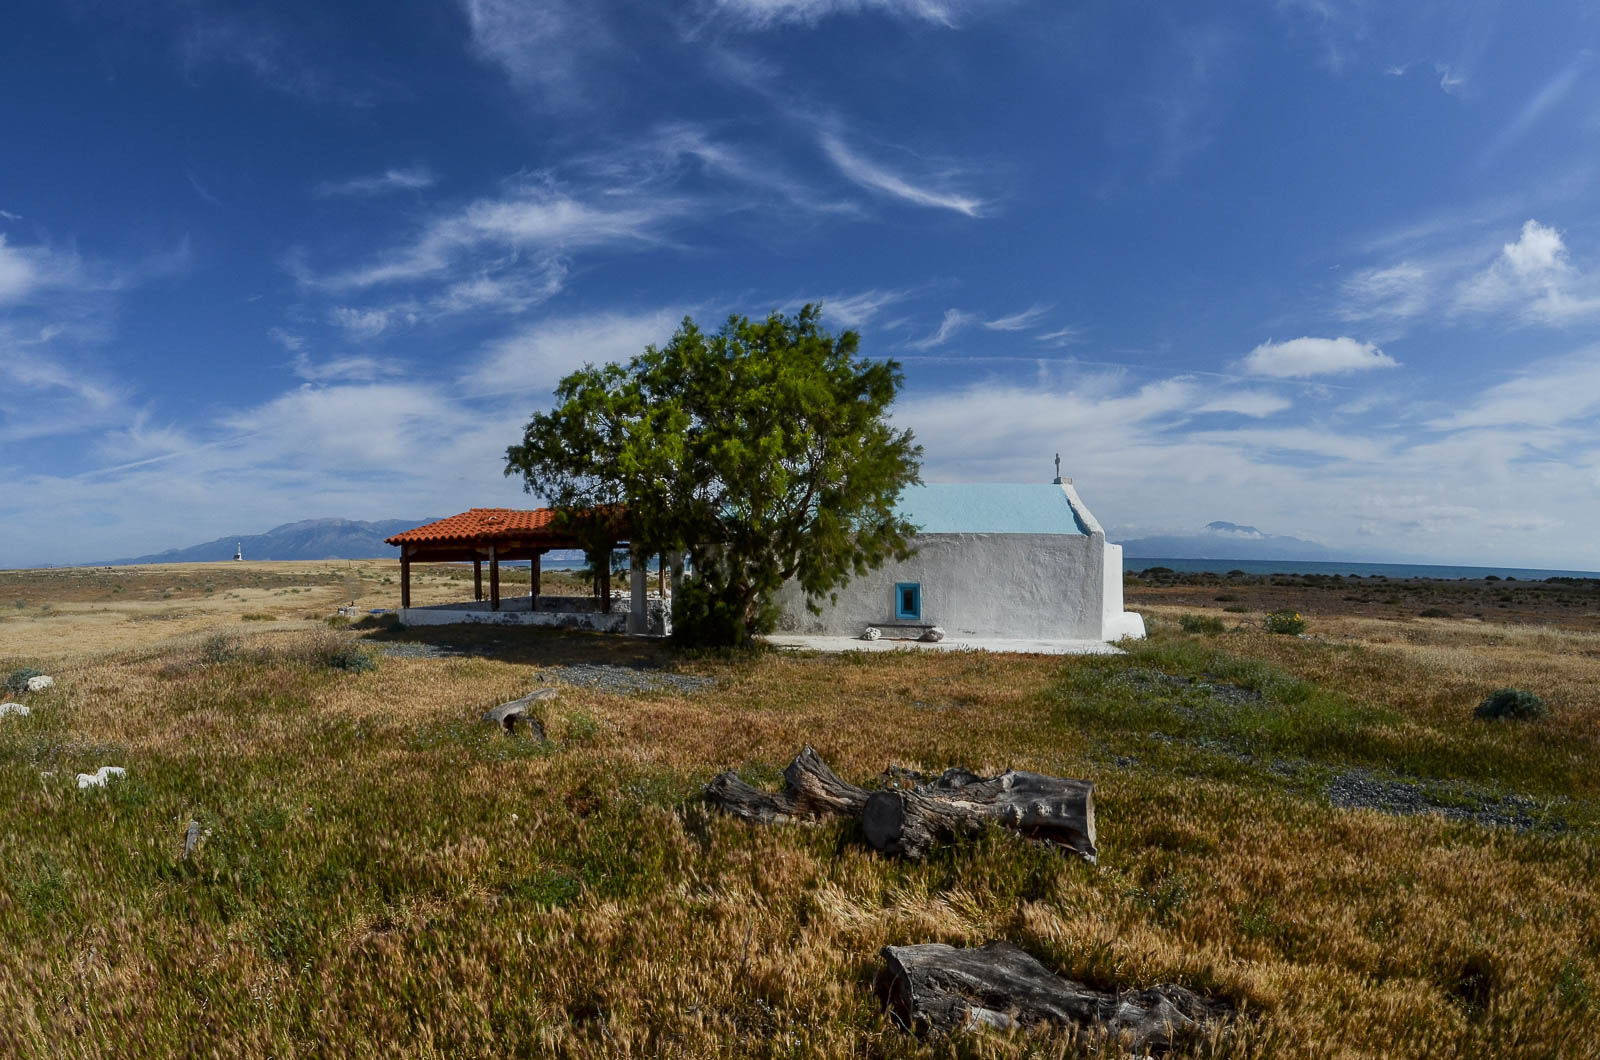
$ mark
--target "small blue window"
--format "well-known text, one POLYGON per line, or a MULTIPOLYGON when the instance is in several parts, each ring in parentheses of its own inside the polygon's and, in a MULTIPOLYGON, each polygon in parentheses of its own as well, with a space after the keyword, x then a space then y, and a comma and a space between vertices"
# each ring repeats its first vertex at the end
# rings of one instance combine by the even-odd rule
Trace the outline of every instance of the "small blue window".
POLYGON ((896 617, 903 619, 921 619, 921 592, 920 583, 897 583, 895 592, 896 600, 896 617))

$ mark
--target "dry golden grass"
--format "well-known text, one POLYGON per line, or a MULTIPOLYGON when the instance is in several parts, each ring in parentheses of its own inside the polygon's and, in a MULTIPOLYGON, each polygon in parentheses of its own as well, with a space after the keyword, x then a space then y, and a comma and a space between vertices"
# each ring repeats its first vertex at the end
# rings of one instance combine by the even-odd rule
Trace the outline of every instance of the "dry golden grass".
MULTIPOLYGON (((1071 659, 944 653, 675 660, 656 645, 602 637, 491 629, 328 630, 321 619, 348 594, 342 565, 261 565, 224 589, 224 571, 193 570, 195 599, 159 597, 164 569, 101 599, 83 582, 50 607, 33 595, 0 625, 0 670, 38 664, 59 678, 26 718, 0 719, 0 1054, 11 1056, 923 1056, 1099 1055, 1100 1045, 1063 1038, 976 1036, 941 1044, 906 1037, 881 1014, 869 988, 883 944, 1009 938, 1069 975, 1111 988, 1174 980, 1245 1006, 1233 1035, 1191 1047, 1194 1056, 1590 1056, 1600 1035, 1594 700, 1599 645, 1588 633, 1493 628, 1471 622, 1317 619, 1307 640, 1250 632, 1191 638, 1172 631, 1179 608, 1155 616, 1156 637, 1128 657, 1071 659), (697 793, 725 766, 767 782, 808 741, 846 778, 867 783, 885 766, 1027 768, 1095 780, 1103 857, 1094 869, 997 833, 941 849, 924 865, 881 859, 843 826, 753 828, 709 812, 697 793), (1564 824, 1527 831, 1331 807, 1321 785, 1345 768, 1409 770, 1416 778, 1554 799, 1564 824), (708 690, 621 695, 570 687, 545 707, 551 747, 506 738, 475 720, 484 709, 536 686, 551 665, 603 662, 675 668, 715 680, 708 690), (1525 684, 1551 701, 1552 718, 1526 727, 1472 722, 1471 704, 1497 683, 1525 684), (372 674, 334 671, 320 661, 353 643, 425 643, 464 651, 450 658, 385 658, 372 674), (1156 671, 1239 688, 1238 702, 1144 680, 1156 671), (99 793, 75 790, 73 772, 124 764, 129 778, 99 793), (201 607, 150 637, 133 605, 201 607), (191 817, 213 831, 189 863, 177 857, 191 817), (279 620, 247 624, 238 615, 267 609, 279 620)), ((384 566, 369 565, 356 600, 363 606, 394 605, 384 566)), ((459 598, 460 580, 445 574, 414 589, 421 600, 459 598)))

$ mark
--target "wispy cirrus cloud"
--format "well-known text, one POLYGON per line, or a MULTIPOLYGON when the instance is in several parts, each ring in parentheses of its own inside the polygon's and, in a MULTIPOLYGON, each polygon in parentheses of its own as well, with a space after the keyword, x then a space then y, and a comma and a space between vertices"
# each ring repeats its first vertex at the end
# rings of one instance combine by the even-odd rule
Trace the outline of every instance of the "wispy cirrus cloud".
POLYGON ((400 191, 418 191, 427 189, 437 183, 437 178, 426 166, 414 165, 409 167, 391 168, 379 174, 351 178, 341 181, 327 181, 317 185, 312 192, 321 198, 340 197, 366 197, 400 191))
POLYGON ((938 327, 930 334, 922 339, 905 342, 906 347, 919 350, 928 350, 944 345, 958 333, 979 320, 976 314, 952 308, 945 312, 938 327))
POLYGON ((310 102, 332 103, 359 108, 373 107, 381 96, 375 87, 356 87, 342 79, 340 65, 334 62, 320 63, 314 59, 315 49, 303 38, 291 35, 278 21, 258 12, 233 12, 194 7, 179 40, 179 50, 186 69, 192 74, 206 67, 229 66, 244 69, 269 89, 310 102))
POLYGON ((1037 324, 1053 307, 1049 305, 1036 304, 1022 311, 982 322, 982 326, 987 329, 1007 332, 1027 330, 1037 324))
POLYGON ((481 198, 425 224, 416 238, 368 263, 322 276, 306 275, 307 282, 334 291, 359 290, 451 276, 462 271, 495 267, 483 257, 502 257, 507 253, 531 255, 538 260, 596 247, 657 242, 661 224, 682 211, 681 205, 671 200, 628 198, 614 202, 601 195, 583 199, 542 181, 514 184, 505 195, 481 198))
MULTIPOLYGON (((838 136, 829 131, 820 135, 820 143, 825 153, 845 177, 863 187, 914 205, 953 211, 974 218, 980 216, 985 204, 983 200, 952 190, 917 182, 859 154, 846 146, 838 136)), ((923 182, 929 178, 917 178, 923 182)), ((932 180, 948 179, 936 177, 932 180)))
POLYGON ((1010 5, 1011 0, 711 0, 710 7, 714 12, 726 15, 752 28, 767 28, 784 24, 813 25, 832 16, 874 13, 953 29, 969 18, 1010 5))
POLYGON ((1033 336, 1036 341, 1060 348, 1082 341, 1086 329, 1071 325, 1033 336))
POLYGON ((596 56, 613 48, 615 38, 605 22, 601 5, 580 0, 459 0, 467 20, 472 48, 483 60, 499 67, 515 87, 530 93, 544 106, 561 109, 585 106, 584 77, 596 56))

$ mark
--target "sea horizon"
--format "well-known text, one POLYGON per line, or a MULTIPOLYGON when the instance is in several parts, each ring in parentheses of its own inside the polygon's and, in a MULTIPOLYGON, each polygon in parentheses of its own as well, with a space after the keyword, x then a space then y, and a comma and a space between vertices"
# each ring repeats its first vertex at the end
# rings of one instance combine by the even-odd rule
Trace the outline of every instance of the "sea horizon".
POLYGON ((1492 576, 1508 580, 1543 580, 1555 577, 1600 579, 1600 572, 1577 570, 1466 565, 1298 560, 1228 559, 1124 556, 1124 573, 1136 573, 1152 567, 1165 567, 1180 573, 1227 573, 1236 569, 1249 574, 1312 574, 1368 577, 1379 576, 1396 579, 1414 578, 1440 580, 1481 580, 1492 576))

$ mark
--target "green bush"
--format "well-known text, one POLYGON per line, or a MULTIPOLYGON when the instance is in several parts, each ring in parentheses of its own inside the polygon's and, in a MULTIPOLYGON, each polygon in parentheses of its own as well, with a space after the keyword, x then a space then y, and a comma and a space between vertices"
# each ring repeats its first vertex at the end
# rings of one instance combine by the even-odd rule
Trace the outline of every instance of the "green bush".
POLYGON ((1545 717, 1548 711, 1544 700, 1536 694, 1516 688, 1503 688, 1493 692, 1480 702, 1473 713, 1476 718, 1487 720, 1533 720, 1545 717))
POLYGON ((1307 624, 1299 612, 1284 609, 1268 613, 1263 620, 1263 626, 1266 631, 1274 634, 1297 635, 1304 632, 1307 624))
POLYGON ((27 682, 34 677, 43 676, 43 672, 33 668, 24 667, 13 672, 6 678, 5 689, 15 695, 21 695, 27 691, 27 682))
POLYGON ((1186 633, 1207 634, 1220 634, 1226 630, 1222 620, 1213 616, 1190 614, 1183 614, 1179 620, 1181 629, 1186 633))
POLYGON ((763 601, 754 620, 747 623, 742 605, 736 594, 729 592, 719 593, 707 582, 699 578, 684 580, 678 595, 673 600, 673 628, 671 639, 676 647, 691 649, 714 648, 746 648, 751 646, 750 635, 770 632, 775 628, 779 611, 777 603, 769 598, 763 601))

